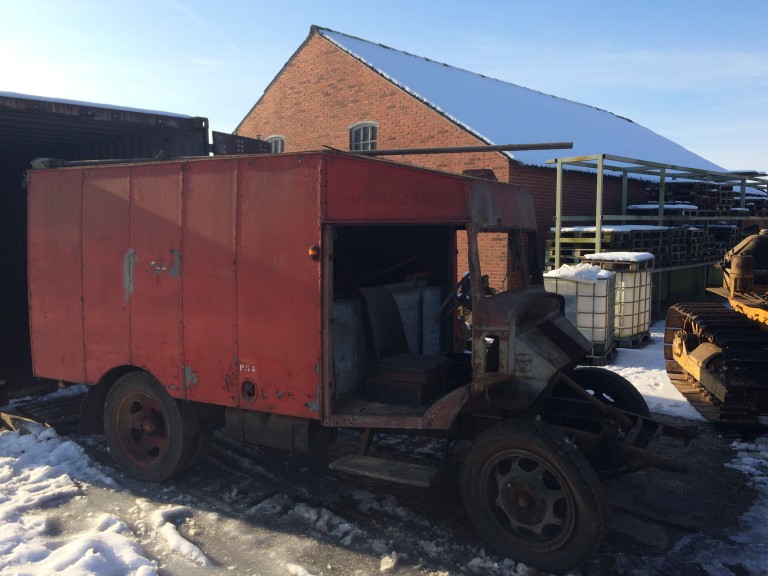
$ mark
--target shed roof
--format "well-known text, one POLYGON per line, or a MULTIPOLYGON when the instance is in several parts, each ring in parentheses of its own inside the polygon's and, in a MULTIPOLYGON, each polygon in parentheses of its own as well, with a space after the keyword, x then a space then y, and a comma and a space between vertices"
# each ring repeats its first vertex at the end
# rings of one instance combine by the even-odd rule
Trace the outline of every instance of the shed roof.
POLYGON ((173 156, 205 154, 208 150, 208 119, 164 112, 0 91, 0 158, 7 161, 27 162, 37 156, 54 156, 65 159, 151 157, 161 150, 173 156))
MULTIPOLYGON (((328 29, 313 26, 314 31, 427 105, 487 143, 492 144, 573 141, 573 149, 566 155, 575 156, 609 153, 614 155, 651 160, 706 170, 724 171, 724 169, 674 142, 628 119, 604 110, 478 74, 328 29)), ((547 160, 559 155, 556 150, 514 152, 514 159, 526 164, 544 166, 547 160)))

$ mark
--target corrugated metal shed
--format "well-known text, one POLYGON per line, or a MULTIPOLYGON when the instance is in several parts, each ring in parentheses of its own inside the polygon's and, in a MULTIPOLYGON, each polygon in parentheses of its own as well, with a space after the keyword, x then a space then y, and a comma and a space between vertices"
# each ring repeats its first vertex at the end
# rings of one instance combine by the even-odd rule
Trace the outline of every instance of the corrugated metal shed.
POLYGON ((0 91, 0 158, 26 162, 38 156, 53 156, 69 160, 138 157, 152 158, 163 152, 167 156, 195 156, 208 154, 208 120, 205 118, 66 100, 43 98, 0 91))
POLYGON ((25 173, 34 157, 51 157, 68 160, 146 158, 208 155, 209 150, 208 119, 161 112, 4 92, 0 92, 0 383, 10 374, 29 370, 26 256, 26 206, 25 173))

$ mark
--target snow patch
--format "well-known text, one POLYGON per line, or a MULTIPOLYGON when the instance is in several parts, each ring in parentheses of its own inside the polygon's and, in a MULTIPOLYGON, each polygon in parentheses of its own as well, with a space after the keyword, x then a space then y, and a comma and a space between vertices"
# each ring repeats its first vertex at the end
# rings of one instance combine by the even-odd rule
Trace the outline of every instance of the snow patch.
POLYGON ((316 530, 322 534, 326 534, 336 539, 346 546, 351 545, 354 539, 359 536, 364 536, 364 532, 354 525, 324 508, 317 508, 311 507, 302 502, 294 506, 287 514, 300 518, 306 521, 316 530))
POLYGON ((644 397, 651 411, 697 421, 706 421, 704 417, 699 413, 671 383, 667 374, 664 359, 663 343, 664 333, 664 321, 660 321, 650 325, 650 339, 645 346, 637 348, 622 348, 618 349, 616 356, 606 368, 624 377, 632 383, 644 397))
POLYGON ((395 570, 397 566, 399 558, 397 552, 392 552, 389 554, 387 554, 382 557, 380 563, 380 572, 387 572, 395 570))
POLYGON ((358 507, 362 512, 376 511, 380 511, 404 521, 408 521, 423 527, 427 527, 430 525, 428 521, 418 516, 410 510, 399 505, 397 499, 391 495, 387 495, 380 499, 367 491, 359 490, 352 493, 352 498, 358 501, 358 507))
POLYGON ((584 258, 588 260, 598 261, 623 262, 644 262, 654 260, 655 256, 651 253, 645 252, 606 252, 602 253, 585 254, 584 258))
POLYGON ((306 570, 304 567, 295 564, 289 563, 285 565, 289 573, 293 576, 315 576, 315 575, 306 570))
POLYGON ((210 561, 201 549, 185 538, 179 533, 175 522, 182 523, 193 515, 192 510, 185 506, 173 506, 156 511, 151 514, 150 519, 152 526, 165 540, 171 550, 202 566, 210 566, 210 561))
POLYGON ((114 481, 99 471, 79 446, 73 442, 63 440, 51 429, 38 424, 31 423, 25 426, 25 431, 0 431, 0 562, 0 576, 30 576, 56 574, 66 574, 70 576, 157 576, 157 563, 147 559, 126 524, 111 514, 100 514, 85 530, 70 536, 55 538, 50 516, 36 512, 55 503, 87 495, 87 481, 115 487, 114 481))
POLYGON ((563 264, 560 268, 545 273, 544 276, 549 277, 557 277, 580 282, 594 283, 602 279, 607 279, 615 274, 610 271, 604 270, 599 266, 592 265, 587 263, 573 265, 563 264))
POLYGON ((766 550, 764 571, 768 573, 768 541, 768 526, 766 512, 768 508, 768 437, 763 436, 758 438, 755 442, 734 442, 731 447, 738 452, 736 458, 726 466, 740 471, 750 477, 750 484, 758 491, 758 500, 753 506, 742 518, 744 530, 732 538, 736 541, 750 545, 762 542, 766 550))

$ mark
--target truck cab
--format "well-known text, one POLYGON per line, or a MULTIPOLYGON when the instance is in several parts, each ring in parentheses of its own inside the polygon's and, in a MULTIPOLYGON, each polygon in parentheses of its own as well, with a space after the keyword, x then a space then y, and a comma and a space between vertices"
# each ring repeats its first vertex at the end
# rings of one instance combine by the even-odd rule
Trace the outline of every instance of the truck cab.
MULTIPOLYGON (((536 412, 554 385, 558 372, 571 370, 589 349, 584 339, 562 314, 562 298, 542 289, 535 230, 528 228, 504 228, 504 220, 500 217, 484 229, 473 221, 455 224, 427 223, 412 225, 329 226, 328 238, 333 240, 330 257, 333 273, 326 281, 333 284, 330 325, 333 356, 326 364, 333 367, 327 376, 325 421, 328 425, 383 428, 451 429, 459 415, 473 412, 525 416, 536 412), (485 269, 497 271, 494 277, 484 273, 485 269)), ((528 195, 518 197, 518 209, 524 210, 528 195)))

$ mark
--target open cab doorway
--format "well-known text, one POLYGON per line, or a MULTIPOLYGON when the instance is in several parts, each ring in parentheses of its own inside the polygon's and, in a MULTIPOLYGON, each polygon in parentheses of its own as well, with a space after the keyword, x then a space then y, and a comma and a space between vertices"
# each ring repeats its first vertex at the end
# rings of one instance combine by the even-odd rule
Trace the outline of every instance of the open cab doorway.
MULTIPOLYGON (((541 277, 534 230, 497 230, 482 232, 453 225, 343 225, 327 226, 325 243, 333 248, 330 256, 332 273, 325 278, 332 294, 329 343, 333 350, 325 397, 328 426, 392 429, 450 429, 476 392, 509 363, 500 358, 500 343, 509 341, 508 318, 501 329, 491 330, 492 334, 473 337, 473 309, 479 308, 481 318, 488 319, 488 301, 507 302, 509 296, 537 288, 541 277)), ((489 308, 498 312, 499 304, 489 308)))
POLYGON ((391 428, 425 428, 421 422, 430 405, 453 389, 467 383, 467 375, 460 377, 451 365, 448 353, 453 351, 453 323, 451 317, 440 316, 440 304, 456 281, 456 227, 449 225, 421 225, 335 225, 326 230, 332 245, 332 271, 324 280, 332 285, 331 322, 332 367, 326 397, 329 401, 330 424, 336 426, 391 428))

